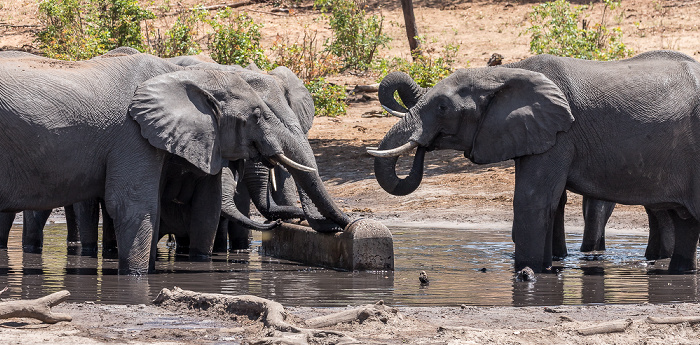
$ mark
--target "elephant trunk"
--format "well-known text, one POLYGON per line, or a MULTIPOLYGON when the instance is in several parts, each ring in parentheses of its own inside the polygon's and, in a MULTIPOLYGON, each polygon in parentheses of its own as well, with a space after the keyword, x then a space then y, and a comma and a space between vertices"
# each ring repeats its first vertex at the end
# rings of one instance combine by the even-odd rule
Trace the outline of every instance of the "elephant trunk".
POLYGON ((339 209, 326 189, 318 173, 315 158, 310 146, 306 140, 289 143, 285 146, 290 150, 287 153, 292 160, 309 167, 316 168, 314 171, 307 171, 296 169, 290 166, 286 166, 287 170, 291 173, 298 187, 303 209, 307 219, 314 230, 322 232, 331 232, 343 230, 351 221, 349 217, 339 209))
POLYGON ((392 72, 385 77, 380 84, 378 91, 378 97, 381 104, 385 107, 391 110, 400 112, 404 112, 408 111, 405 107, 398 103, 394 97, 394 93, 397 92, 401 100, 406 107, 411 108, 418 103, 419 99, 426 93, 428 89, 420 87, 408 74, 401 72, 392 72))
POLYGON ((228 169, 222 169, 222 184, 225 188, 232 187, 231 190, 226 190, 222 191, 221 215, 243 227, 254 230, 263 231, 270 230, 282 224, 278 221, 272 223, 266 224, 254 221, 242 214, 238 209, 234 201, 235 188, 236 184, 234 177, 228 169))
MULTIPOLYGON (((379 184, 384 190, 393 195, 402 196, 407 195, 416 190, 422 181, 424 157, 426 150, 425 146, 418 146, 410 172, 405 178, 398 178, 396 171, 396 165, 398 160, 398 156, 383 157, 375 157, 374 166, 375 176, 379 184)), ((408 116, 396 124, 386 135, 379 146, 379 150, 388 150, 400 147, 410 142, 410 138, 413 132, 408 125, 408 116)), ((411 142, 414 146, 417 143, 411 142)))
POLYGON ((270 169, 262 163, 258 163, 246 162, 244 170, 242 174, 242 180, 249 192, 253 203, 261 214, 266 218, 270 220, 279 219, 283 219, 304 218, 304 213, 301 208, 289 205, 278 205, 270 195, 268 186, 270 175, 270 169))

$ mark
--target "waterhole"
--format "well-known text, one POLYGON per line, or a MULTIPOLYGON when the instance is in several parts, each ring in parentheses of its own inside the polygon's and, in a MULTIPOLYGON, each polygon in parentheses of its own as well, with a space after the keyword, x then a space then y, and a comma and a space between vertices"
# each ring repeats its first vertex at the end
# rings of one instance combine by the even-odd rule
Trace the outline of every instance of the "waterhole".
POLYGON ((668 261, 648 262, 643 256, 646 245, 646 234, 609 234, 606 238, 607 251, 590 254, 578 252, 581 234, 567 234, 569 257, 555 263, 555 273, 539 274, 535 282, 517 282, 513 277, 513 246, 509 229, 470 230, 446 229, 391 228, 394 237, 395 255, 395 272, 346 272, 307 266, 258 254, 260 235, 255 231, 250 250, 216 254, 211 262, 190 262, 178 256, 161 241, 159 245, 156 272, 145 277, 118 276, 116 260, 67 254, 65 224, 47 225, 43 254, 24 254, 21 249, 21 226, 15 226, 10 235, 8 250, 0 250, 0 288, 10 286, 1 298, 36 298, 66 288, 71 292, 70 301, 83 302, 130 304, 150 303, 162 288, 178 287, 195 291, 236 295, 249 294, 271 299, 290 306, 341 306, 371 303, 381 300, 396 306, 449 306, 462 305, 487 306, 576 305, 618 303, 665 303, 698 301, 698 280, 696 274, 670 275, 664 269, 668 261), (425 271, 430 279, 429 285, 421 285, 418 278, 420 271, 425 271))

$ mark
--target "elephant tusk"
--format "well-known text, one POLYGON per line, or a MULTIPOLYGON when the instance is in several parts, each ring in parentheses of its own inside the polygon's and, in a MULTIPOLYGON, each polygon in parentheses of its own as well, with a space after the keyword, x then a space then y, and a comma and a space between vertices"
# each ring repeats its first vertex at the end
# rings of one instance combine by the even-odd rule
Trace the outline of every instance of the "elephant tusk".
POLYGON ((377 150, 367 149, 367 153, 373 156, 378 157, 396 157, 401 155, 407 153, 419 145, 415 141, 411 141, 401 146, 393 149, 385 150, 377 150))
POLYGON ((297 170, 303 171, 306 172, 316 172, 316 169, 300 164, 290 159, 283 154, 277 154, 276 157, 281 163, 297 170))
POLYGON ((396 111, 384 105, 381 106, 385 109, 383 110, 387 111, 390 114, 397 117, 402 118, 407 114, 405 113, 396 111))
POLYGON ((277 191, 277 186, 276 182, 275 171, 274 167, 270 169, 270 180, 273 193, 277 191))

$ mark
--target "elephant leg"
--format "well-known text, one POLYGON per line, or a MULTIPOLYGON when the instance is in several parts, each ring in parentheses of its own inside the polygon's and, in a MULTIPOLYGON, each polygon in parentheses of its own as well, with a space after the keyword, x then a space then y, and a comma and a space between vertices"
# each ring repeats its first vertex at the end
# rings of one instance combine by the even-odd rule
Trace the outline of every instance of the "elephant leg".
POLYGON ((562 162, 553 155, 544 156, 528 156, 515 159, 515 189, 513 205, 514 214, 512 234, 515 246, 514 265, 516 271, 529 267, 536 272, 543 272, 552 266, 552 246, 554 222, 561 198, 565 190, 566 176, 559 173, 567 169, 548 169, 548 167, 556 165, 561 167, 562 162))
MULTIPOLYGON (((229 221, 228 226, 228 232, 229 250, 244 250, 249 248, 250 244, 250 230, 241 226, 235 222, 229 221)), ((250 213, 251 197, 245 184, 239 183, 236 187, 234 195, 234 202, 237 208, 245 217, 249 217, 250 213)))
POLYGON ((73 204, 73 208, 75 215, 75 223, 81 238, 81 255, 94 257, 97 255, 98 247, 98 234, 99 212, 99 203, 97 199, 89 199, 73 204))
POLYGON ((43 247, 43 237, 44 227, 52 211, 53 210, 45 210, 43 211, 24 211, 23 214, 24 219, 23 222, 22 246, 25 253, 42 253, 43 247))
POLYGON ((700 235, 700 223, 693 217, 683 217, 679 215, 677 211, 669 211, 668 213, 673 222, 674 229, 667 229, 675 231, 675 240, 673 252, 669 266, 669 271, 682 273, 696 270, 696 254, 698 242, 700 235))
POLYGON ((220 217, 214 242, 213 248, 213 252, 227 252, 227 237, 229 221, 226 217, 220 217))
POLYGON ((7 249, 7 246, 9 237, 9 233, 13 224, 14 220, 17 214, 13 212, 0 212, 0 249, 7 249))
POLYGON ((669 210, 652 210, 645 208, 648 216, 649 224, 649 233, 648 244, 645 253, 646 260, 656 260, 670 258, 673 253, 673 249, 675 244, 675 232, 672 218, 669 210))
POLYGON ((100 204, 102 217, 102 254, 103 258, 116 258, 118 250, 114 225, 112 217, 108 213, 105 207, 103 200, 100 200, 100 204))
POLYGON ((75 211, 73 205, 64 206, 64 212, 66 220, 67 232, 66 242, 70 246, 79 242, 80 242, 80 234, 76 222, 75 215, 75 211))
POLYGON ((164 163, 165 154, 157 150, 144 141, 137 144, 132 142, 124 147, 129 147, 128 155, 126 161, 121 161, 121 156, 115 157, 114 161, 109 162, 107 170, 104 201, 108 213, 113 219, 118 249, 119 274, 141 275, 155 269, 155 238, 158 234, 160 213, 161 174, 164 163))
POLYGON ((211 257, 213 246, 221 214, 221 195, 222 191, 221 180, 221 172, 218 175, 205 177, 198 182, 192 196, 191 216, 188 233, 190 238, 190 243, 189 252, 190 260, 209 260, 211 257))
POLYGON ((591 198, 584 195, 583 200, 584 231, 582 245, 581 243, 580 252, 598 251, 605 250, 605 227, 615 207, 615 203, 591 198))
POLYGON ((560 199, 556 212, 554 220, 553 228, 552 249, 552 254, 556 261, 565 258, 568 254, 566 243, 564 221, 564 217, 565 207, 567 200, 567 194, 565 190, 560 199))
POLYGON ((175 236, 176 248, 176 254, 189 254, 190 239, 189 236, 175 236))

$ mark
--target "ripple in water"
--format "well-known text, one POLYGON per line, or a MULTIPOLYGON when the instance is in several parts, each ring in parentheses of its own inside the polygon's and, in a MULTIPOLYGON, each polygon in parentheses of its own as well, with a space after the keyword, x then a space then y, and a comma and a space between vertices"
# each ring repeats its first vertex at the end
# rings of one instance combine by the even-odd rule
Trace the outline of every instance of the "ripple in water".
POLYGON ((607 251, 586 255, 578 251, 581 240, 580 234, 568 234, 569 257, 554 263, 559 273, 538 275, 536 283, 513 281, 511 230, 483 230, 393 228, 396 272, 342 272, 306 266, 259 255, 256 248, 260 245, 259 233, 255 233, 250 251, 214 254, 212 262, 189 262, 176 255, 160 242, 156 273, 143 277, 118 276, 116 260, 67 255, 65 224, 55 224, 46 228, 44 255, 21 253, 21 227, 16 226, 10 234, 9 250, 0 250, 0 287, 10 286, 3 298, 35 298, 63 289, 71 290, 70 301, 129 304, 149 303, 161 289, 176 286, 194 291, 235 295, 250 294, 275 300, 285 305, 298 306, 340 306, 373 303, 380 299, 397 306, 512 305, 520 306, 535 305, 698 302, 698 284, 696 275, 668 275, 663 269, 668 260, 652 264, 643 258, 647 236, 633 235, 609 235, 606 239, 607 251), (423 269, 429 274, 431 284, 421 287, 417 275, 423 269))

